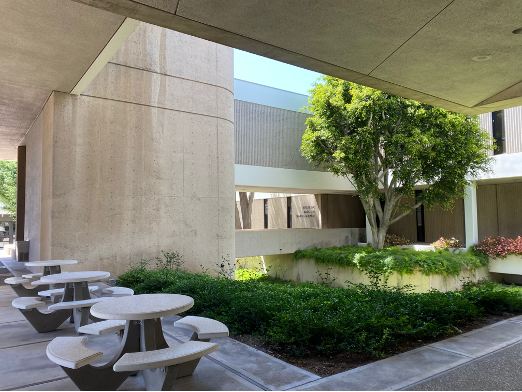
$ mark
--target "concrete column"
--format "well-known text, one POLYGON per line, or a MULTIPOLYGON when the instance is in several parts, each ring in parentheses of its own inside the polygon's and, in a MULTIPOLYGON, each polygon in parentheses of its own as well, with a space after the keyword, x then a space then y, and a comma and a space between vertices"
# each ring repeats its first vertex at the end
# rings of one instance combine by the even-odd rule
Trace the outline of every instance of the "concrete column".
POLYGON ((468 248, 474 244, 478 243, 478 230, 477 205, 476 186, 474 182, 469 186, 467 186, 465 191, 466 195, 464 199, 464 209, 465 231, 466 247, 468 248))
POLYGON ((372 236, 372 232, 371 228, 370 223, 367 216, 365 216, 366 222, 366 242, 369 243, 373 241, 372 236))
POLYGON ((9 230, 9 244, 13 244, 13 231, 14 233, 13 226, 13 221, 9 221, 11 222, 8 222, 9 230))
POLYGON ((105 270, 116 276, 126 271, 133 260, 148 259, 161 255, 161 251, 179 252, 186 263, 182 267, 191 271, 212 270, 226 258, 233 264, 235 247, 234 206, 234 136, 233 53, 231 48, 155 26, 141 23, 97 76, 79 97, 55 91, 27 136, 27 168, 26 233, 31 242, 31 258, 38 257, 33 250, 38 249, 41 259, 75 259, 80 262, 68 270, 105 270), (39 192, 32 192, 37 184, 41 184, 39 192), (32 245, 39 241, 40 249, 32 245))
POLYGON ((19 146, 17 149, 17 194, 16 217, 16 237, 17 241, 24 241, 24 232, 25 210, 25 201, 26 167, 26 146, 19 146))

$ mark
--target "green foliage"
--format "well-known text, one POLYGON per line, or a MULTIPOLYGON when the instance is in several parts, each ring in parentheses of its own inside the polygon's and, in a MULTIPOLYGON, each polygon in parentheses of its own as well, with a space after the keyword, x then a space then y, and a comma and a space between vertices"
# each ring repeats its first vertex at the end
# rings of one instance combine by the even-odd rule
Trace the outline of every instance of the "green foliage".
POLYGON ((394 272, 401 274, 413 274, 416 270, 427 276, 434 274, 438 274, 446 276, 458 276, 464 266, 471 269, 487 265, 487 258, 470 251, 457 254, 447 251, 440 250, 432 251, 419 251, 412 249, 402 249, 394 247, 379 250, 371 247, 345 246, 344 247, 316 248, 294 251, 293 260, 308 259, 314 259, 316 263, 346 267, 357 268, 369 276, 372 285, 379 285, 386 284, 388 277, 394 272))
POLYGON ((506 312, 522 312, 522 303, 521 299, 522 293, 522 288, 514 285, 505 285, 485 280, 482 280, 477 283, 468 282, 463 285, 463 296, 476 306, 484 309, 487 313, 496 314, 502 314, 506 312))
POLYGON ((313 87, 307 109, 314 115, 307 119, 307 128, 302 139, 301 153, 310 161, 336 175, 348 178, 360 197, 372 228, 374 247, 383 248, 384 235, 376 233, 386 231, 388 226, 417 207, 401 203, 401 197, 414 196, 414 186, 422 182, 426 185, 416 202, 430 209, 437 203, 443 208, 450 208, 456 197, 463 197, 465 186, 469 184, 469 179, 489 170, 490 162, 487 152, 490 147, 490 136, 479 128, 478 117, 470 117, 328 76, 323 76, 313 87), (380 225, 376 224, 378 216, 380 225))
POLYGON ((14 218, 16 214, 16 197, 17 175, 17 163, 13 161, 0 161, 0 204, 2 204, 2 209, 11 214, 14 218))
POLYGON ((188 295, 194 298, 195 305, 185 313, 213 318, 225 323, 233 334, 256 334, 271 343, 288 347, 294 347, 296 351, 313 348, 329 353, 347 350, 358 352, 368 352, 381 355, 398 343, 410 340, 429 339, 454 333, 454 327, 463 321, 482 316, 484 304, 494 309, 522 310, 522 300, 520 295, 498 295, 495 290, 470 287, 468 291, 443 293, 435 291, 422 294, 408 293, 397 290, 374 289, 359 284, 348 289, 319 284, 296 283, 255 276, 245 280, 234 280, 178 270, 156 271, 135 267, 119 277, 117 284, 135 289, 136 294, 153 293, 175 293, 188 295))

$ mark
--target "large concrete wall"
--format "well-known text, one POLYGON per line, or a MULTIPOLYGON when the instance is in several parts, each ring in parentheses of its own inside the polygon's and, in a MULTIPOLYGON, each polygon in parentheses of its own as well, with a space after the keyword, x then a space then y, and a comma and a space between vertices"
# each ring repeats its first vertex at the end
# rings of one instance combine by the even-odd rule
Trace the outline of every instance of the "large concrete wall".
POLYGON ((224 257, 234 258, 234 199, 233 54, 232 49, 165 29, 142 23, 81 96, 77 97, 62 93, 53 93, 53 117, 51 131, 43 133, 44 156, 43 160, 41 234, 50 236, 49 251, 41 252, 41 257, 60 259, 74 258, 81 262, 72 269, 99 269, 119 274, 126 270, 130 261, 160 255, 160 251, 177 251, 183 255, 188 269, 197 271, 201 266, 213 267, 224 257))

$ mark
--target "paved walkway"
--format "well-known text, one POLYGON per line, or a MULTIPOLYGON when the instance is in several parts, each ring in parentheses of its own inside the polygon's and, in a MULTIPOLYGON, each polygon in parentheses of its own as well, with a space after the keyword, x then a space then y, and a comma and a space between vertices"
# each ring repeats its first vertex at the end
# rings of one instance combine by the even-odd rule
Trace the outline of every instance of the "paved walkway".
MULTIPOLYGON (((212 339, 221 346, 218 351, 204 358, 193 376, 182 378, 176 384, 177 390, 522 390, 522 374, 519 370, 522 357, 522 316, 520 316, 474 331, 426 346, 355 369, 332 376, 322 378, 231 339, 212 339)), ((45 351, 48 342, 57 336, 76 336, 73 326, 65 322, 57 332, 39 334, 34 330, 17 309, 11 307, 11 302, 16 296, 9 286, 0 285, 0 364, 0 390, 78 390, 61 368, 47 358, 45 351)), ((177 316, 163 318, 163 326, 168 343, 172 345, 188 340, 192 332, 172 326, 177 316)), ((103 351, 109 357, 118 344, 117 336, 113 334, 90 336, 87 346, 103 351)), ((24 273, 23 265, 15 262, 0 251, 0 261, 16 275, 24 273)), ((145 390, 141 375, 129 378, 119 390, 145 390)))

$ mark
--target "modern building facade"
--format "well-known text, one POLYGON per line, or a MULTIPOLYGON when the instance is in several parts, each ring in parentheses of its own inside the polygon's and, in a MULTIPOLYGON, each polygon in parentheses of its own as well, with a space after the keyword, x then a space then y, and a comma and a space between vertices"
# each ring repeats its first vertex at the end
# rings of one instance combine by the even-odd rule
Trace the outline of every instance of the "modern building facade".
MULTIPOLYGON (((234 190, 317 195, 315 205, 309 199, 297 196, 277 204, 283 211, 303 209, 292 222, 292 227, 322 226, 322 231, 301 228, 302 232, 315 232, 304 245, 323 235, 322 244, 358 241, 362 229, 338 226, 361 226, 361 215, 341 219, 341 199, 357 202, 347 181, 314 169, 299 154, 300 135, 306 114, 298 112, 303 98, 295 94, 248 93, 264 89, 233 82, 233 47, 464 113, 477 114, 521 105, 520 72, 520 35, 511 33, 519 28, 520 2, 487 0, 477 4, 465 1, 403 2, 379 3, 378 7, 355 1, 328 3, 229 1, 202 2, 198 0, 25 0, 0 4, 0 45, 3 55, 0 64, 0 159, 18 160, 19 174, 16 238, 30 240, 30 259, 78 258, 78 269, 105 269, 116 275, 126 269, 130 261, 157 256, 162 249, 182 252, 188 268, 212 267, 223 258, 233 258, 239 237, 235 230, 234 190)), ((506 184, 519 176, 517 152, 498 158, 498 173, 483 180, 502 205, 509 189, 506 184)), ((289 252, 300 240, 285 237, 288 229, 273 240, 254 240, 272 244, 281 252, 289 252)), ((494 217, 500 232, 514 225, 499 206, 494 217)), ((484 217, 464 214, 467 227, 484 217)), ((273 228, 284 225, 284 221, 268 219, 273 228)))
MULTIPOLYGON (((308 114, 298 111, 307 104, 307 96, 301 95, 299 100, 296 94, 240 81, 235 82, 244 86, 244 92, 236 97, 235 123, 236 155, 236 191, 269 191, 273 194, 258 194, 254 200, 252 230, 311 228, 321 229, 332 228, 353 228, 362 229, 366 227, 363 207, 348 181, 314 169, 301 155, 299 149, 308 114), (286 184, 281 184, 281 178, 291 178, 286 184)), ((480 115, 481 126, 495 138, 500 148, 490 154, 495 158, 492 172, 476 180, 475 203, 461 199, 455 201, 453 209, 448 212, 436 206, 433 210, 420 209, 415 213, 410 214, 390 227, 389 233, 403 236, 414 242, 433 242, 442 236, 448 238, 455 237, 465 245, 467 235, 465 205, 476 211, 476 220, 469 219, 473 212, 468 214, 467 225, 476 231, 475 236, 479 239, 489 236, 517 237, 522 234, 522 222, 519 218, 522 208, 522 106, 497 112, 480 115)), ((243 229, 240 203, 236 200, 236 230, 243 229)), ((237 232, 237 236, 250 235, 237 232)))

